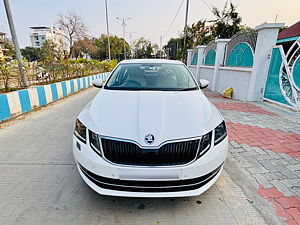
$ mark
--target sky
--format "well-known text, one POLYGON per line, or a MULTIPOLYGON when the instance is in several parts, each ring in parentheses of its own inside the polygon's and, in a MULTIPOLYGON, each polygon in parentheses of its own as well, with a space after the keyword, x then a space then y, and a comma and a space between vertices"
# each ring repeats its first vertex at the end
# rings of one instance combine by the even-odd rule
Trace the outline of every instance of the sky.
MULTIPOLYGON (((115 17, 131 17, 132 19, 127 22, 126 32, 133 32, 132 41, 142 36, 151 41, 159 45, 160 41, 160 36, 163 36, 163 45, 172 37, 177 37, 184 27, 185 11, 186 0, 185 0, 173 25, 167 34, 165 35, 177 11, 182 0, 107 0, 108 4, 110 33, 119 36, 123 36, 121 24, 115 17)), ((69 11, 75 11, 80 15, 88 26, 88 35, 96 37, 103 33, 106 33, 105 8, 104 0, 9 0, 11 7, 20 47, 30 46, 30 26, 54 26, 59 13, 65 14, 69 11)), ((242 23, 248 26, 253 27, 265 22, 274 22, 277 14, 277 22, 282 22, 289 26, 299 21, 300 17, 299 11, 300 7, 300 0, 232 0, 232 3, 238 6, 238 11, 243 20, 242 23)), ((201 19, 211 20, 213 17, 208 7, 215 6, 222 9, 227 0, 190 0, 188 25, 201 19)), ((3 1, 0 1, 0 30, 9 34, 9 29, 3 3, 3 1)), ((129 34, 125 39, 129 42, 129 34)))

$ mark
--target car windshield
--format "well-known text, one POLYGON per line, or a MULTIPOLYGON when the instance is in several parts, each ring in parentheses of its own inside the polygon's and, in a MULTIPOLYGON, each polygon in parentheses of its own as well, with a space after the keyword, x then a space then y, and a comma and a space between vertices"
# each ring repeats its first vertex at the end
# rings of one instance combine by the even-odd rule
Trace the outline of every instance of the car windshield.
POLYGON ((120 64, 115 70, 109 79, 107 83, 104 88, 106 89, 123 90, 147 90, 170 91, 180 91, 197 90, 198 88, 196 83, 191 74, 185 66, 180 64, 158 64, 136 63, 129 63, 127 64, 120 64))

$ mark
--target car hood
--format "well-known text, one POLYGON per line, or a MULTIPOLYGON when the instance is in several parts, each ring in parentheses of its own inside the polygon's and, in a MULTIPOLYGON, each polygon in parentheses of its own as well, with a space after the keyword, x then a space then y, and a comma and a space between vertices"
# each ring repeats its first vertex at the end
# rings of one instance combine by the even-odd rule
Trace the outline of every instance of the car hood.
POLYGON ((200 136, 206 134, 218 125, 222 121, 222 117, 218 111, 207 99, 202 92, 198 90, 192 91, 126 91, 108 90, 102 89, 88 106, 84 109, 79 118, 91 130, 103 136, 132 140, 138 143, 142 146, 150 146, 144 142, 146 134, 152 134, 155 139, 151 146, 157 146, 166 141, 200 136))

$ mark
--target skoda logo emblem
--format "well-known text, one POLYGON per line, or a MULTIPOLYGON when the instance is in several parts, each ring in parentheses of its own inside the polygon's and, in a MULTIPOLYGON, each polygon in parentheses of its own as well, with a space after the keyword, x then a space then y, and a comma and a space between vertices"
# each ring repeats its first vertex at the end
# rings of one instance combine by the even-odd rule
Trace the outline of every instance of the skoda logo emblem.
POLYGON ((148 144, 152 144, 154 141, 154 136, 151 134, 147 134, 145 137, 145 142, 148 144))

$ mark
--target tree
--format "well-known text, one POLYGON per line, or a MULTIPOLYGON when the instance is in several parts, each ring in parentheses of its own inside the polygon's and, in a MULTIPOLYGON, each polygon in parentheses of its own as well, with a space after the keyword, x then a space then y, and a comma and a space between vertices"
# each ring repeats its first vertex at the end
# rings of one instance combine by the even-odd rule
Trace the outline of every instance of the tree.
POLYGON ((216 18, 210 22, 213 22, 213 35, 217 38, 230 38, 235 34, 241 30, 241 25, 242 19, 239 15, 237 11, 237 7, 231 3, 228 6, 227 2, 222 10, 221 10, 215 7, 212 8, 212 12, 215 17, 216 18))
MULTIPOLYGON (((208 43, 216 38, 231 38, 235 34, 240 31, 249 30, 249 28, 245 26, 241 25, 242 19, 239 15, 237 11, 237 7, 231 3, 228 6, 227 2, 222 10, 215 7, 212 8, 212 12, 215 17, 215 19, 211 21, 201 20, 187 27, 187 31, 186 48, 190 49, 194 48, 198 45, 204 45, 208 43), (212 23, 207 26, 207 22, 212 23)), ((176 59, 181 60, 186 58, 187 52, 183 50, 183 42, 184 36, 182 31, 180 37, 176 38, 171 38, 168 42, 164 47, 164 49, 168 56, 172 59, 176 59)))
MULTIPOLYGON (((170 59, 175 59, 179 60, 182 59, 183 40, 183 35, 182 37, 176 38, 171 38, 163 48, 165 52, 170 59)), ((189 49, 189 44, 188 46, 189 41, 188 34, 187 37, 187 46, 189 49)))
POLYGON ((160 50, 158 45, 157 45, 155 42, 152 46, 154 56, 156 57, 154 58, 158 58, 160 55, 159 49, 160 50))
POLYGON ((5 57, 10 58, 15 58, 14 46, 13 45, 10 39, 6 38, 2 38, 4 39, 1 39, 1 44, 3 49, 5 49, 4 54, 5 57))
MULTIPOLYGON (((187 49, 191 49, 196 47, 198 45, 203 45, 208 44, 211 40, 215 39, 214 38, 211 26, 207 26, 205 20, 199 20, 198 22, 194 23, 190 26, 187 26, 186 47, 187 49)), ((165 51, 171 60, 172 59, 182 60, 186 57, 186 53, 183 49, 184 35, 183 31, 178 38, 171 38, 165 46, 163 47, 165 51)))
POLYGON ((133 49, 135 57, 136 58, 150 58, 152 57, 153 47, 151 42, 143 37, 141 37, 133 43, 133 49))
POLYGON ((41 50, 40 48, 36 48, 27 46, 23 49, 21 49, 22 56, 28 60, 30 62, 34 61, 38 61, 40 58, 41 50))
MULTIPOLYGON (((104 34, 102 34, 99 38, 95 38, 94 40, 95 46, 95 52, 91 55, 93 59, 97 59, 102 60, 108 59, 108 47, 107 36, 104 34)), ((116 36, 110 36, 110 44, 111 58, 120 60, 124 59, 124 53, 123 38, 120 38, 116 36)), ((130 48, 128 43, 126 42, 125 41, 126 52, 128 53, 130 52, 130 48)))
POLYGON ((40 60, 45 63, 52 63, 58 60, 60 60, 64 58, 63 56, 63 52, 58 48, 57 49, 57 44, 50 40, 46 40, 42 46, 40 50, 40 60))
POLYGON ((93 55, 96 51, 95 39, 90 39, 86 37, 82 38, 84 39, 74 41, 73 48, 73 52, 74 56, 76 59, 80 57, 85 57, 93 55))
POLYGON ((289 26, 284 26, 279 28, 279 33, 287 29, 288 27, 289 26))
POLYGON ((212 33, 213 28, 211 26, 207 26, 205 20, 199 20, 198 22, 194 23, 189 27, 188 26, 188 31, 187 45, 189 48, 193 48, 197 46, 198 45, 204 45, 208 43, 215 38, 212 33))
POLYGON ((72 11, 69 11, 64 17, 61 13, 59 16, 57 23, 60 29, 64 30, 66 34, 65 36, 66 38, 69 42, 69 58, 72 57, 73 51, 73 44, 75 40, 78 40, 83 38, 86 37, 87 26, 86 25, 80 16, 76 13, 72 11))
POLYGON ((0 82, 1 80, 4 86, 4 92, 6 92, 10 91, 10 86, 13 80, 13 79, 17 78, 18 70, 18 64, 16 60, 13 60, 9 61, 5 58, 1 58, 0 61, 0 82))

